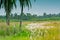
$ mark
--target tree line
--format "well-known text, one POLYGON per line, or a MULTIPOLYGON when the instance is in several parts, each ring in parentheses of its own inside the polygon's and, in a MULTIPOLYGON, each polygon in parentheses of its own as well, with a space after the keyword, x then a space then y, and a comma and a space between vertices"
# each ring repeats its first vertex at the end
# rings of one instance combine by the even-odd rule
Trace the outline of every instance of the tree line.
MULTIPOLYGON (((38 16, 37 14, 33 14, 33 15, 30 13, 23 14, 25 13, 22 14, 22 19, 23 20, 34 20, 39 19, 37 20, 41 19, 48 18, 56 17, 60 17, 60 13, 56 14, 51 14, 43 13, 43 15, 41 17, 40 15, 38 16)), ((20 17, 21 15, 19 15, 16 13, 14 14, 10 14, 10 19, 13 19, 20 20, 20 17)), ((0 14, 0 19, 6 19, 6 16, 1 16, 0 14)), ((53 19, 54 19, 55 18, 53 18, 53 19)), ((57 19, 58 18, 56 18, 56 19, 57 19)))

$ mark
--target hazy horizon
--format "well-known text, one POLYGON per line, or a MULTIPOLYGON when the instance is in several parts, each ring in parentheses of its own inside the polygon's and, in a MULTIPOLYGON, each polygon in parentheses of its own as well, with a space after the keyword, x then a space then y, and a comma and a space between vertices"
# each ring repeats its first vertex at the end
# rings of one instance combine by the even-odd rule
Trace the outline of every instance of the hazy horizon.
MULTIPOLYGON (((31 0, 32 4, 32 8, 29 9, 29 11, 27 7, 24 8, 24 13, 31 13, 32 14, 43 15, 44 11, 45 12, 48 14, 52 13, 50 14, 56 14, 60 13, 60 0, 36 0, 36 2, 33 2, 33 0, 31 0)), ((13 15, 16 11, 17 14, 20 14, 20 7, 19 2, 17 2, 18 6, 17 4, 17 9, 13 9, 12 11, 13 15)), ((3 8, 1 9, 0 10, 0 15, 5 15, 5 12, 3 8)))

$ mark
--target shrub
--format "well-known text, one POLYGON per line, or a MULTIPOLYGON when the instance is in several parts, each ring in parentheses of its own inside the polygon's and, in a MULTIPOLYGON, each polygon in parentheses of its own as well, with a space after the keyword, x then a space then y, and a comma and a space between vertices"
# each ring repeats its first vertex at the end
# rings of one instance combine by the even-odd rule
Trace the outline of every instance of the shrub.
POLYGON ((4 30, 0 30, 0 36, 6 35, 5 34, 4 30))

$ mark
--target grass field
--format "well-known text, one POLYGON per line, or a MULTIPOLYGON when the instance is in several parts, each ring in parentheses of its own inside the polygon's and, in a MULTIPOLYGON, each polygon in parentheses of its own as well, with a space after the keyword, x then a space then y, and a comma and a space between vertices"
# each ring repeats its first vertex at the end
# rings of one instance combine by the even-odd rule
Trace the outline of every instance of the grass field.
POLYGON ((27 22, 23 22, 22 26, 22 30, 23 30, 20 34, 19 31, 19 22, 12 22, 10 23, 9 32, 6 32, 11 34, 12 35, 6 36, 7 35, 3 36, 3 35, 6 30, 7 26, 5 22, 0 22, 0 40, 60 40, 60 21, 43 21, 33 22, 25 21, 27 22), (13 32, 16 31, 16 35, 13 35, 13 32), (15 26, 15 30, 13 30, 14 28, 15 26), (29 28, 33 27, 32 28, 32 29, 29 28), (28 26, 28 27, 27 28, 27 26, 28 26), (2 32, 2 30, 3 30, 3 31, 2 32), (32 31, 31 32, 31 30, 32 30, 32 31))

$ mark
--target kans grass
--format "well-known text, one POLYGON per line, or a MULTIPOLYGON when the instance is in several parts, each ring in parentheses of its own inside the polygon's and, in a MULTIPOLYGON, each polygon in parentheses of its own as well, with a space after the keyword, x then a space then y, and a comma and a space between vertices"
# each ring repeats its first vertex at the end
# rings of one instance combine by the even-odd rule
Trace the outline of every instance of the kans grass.
POLYGON ((3 22, 0 22, 0 40, 60 40, 60 21, 43 21, 43 22, 28 22, 28 21, 27 22, 23 22, 23 24, 22 24, 22 32, 20 33, 20 31, 19 31, 19 22, 11 22, 9 27, 7 28, 7 26, 6 23, 3 22), (8 29, 8 30, 7 30, 8 29))

